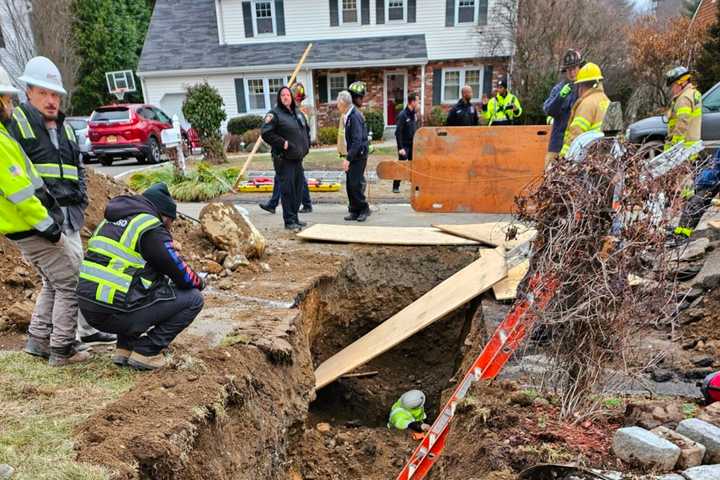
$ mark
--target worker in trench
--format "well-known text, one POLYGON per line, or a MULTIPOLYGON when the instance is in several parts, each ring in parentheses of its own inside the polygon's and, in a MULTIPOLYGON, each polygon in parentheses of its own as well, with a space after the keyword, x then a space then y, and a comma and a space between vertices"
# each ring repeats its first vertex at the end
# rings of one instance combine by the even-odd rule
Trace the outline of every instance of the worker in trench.
POLYGON ((519 100, 516 96, 509 92, 508 87, 507 79, 503 79, 498 82, 496 93, 494 97, 489 99, 485 94, 482 99, 482 108, 483 114, 489 126, 513 125, 517 119, 521 116, 523 111, 519 100))
POLYGON ((141 370, 152 370, 164 366, 165 359, 161 352, 197 317, 203 307, 203 298, 200 292, 205 286, 205 282, 182 258, 173 241, 171 227, 177 215, 177 206, 166 185, 154 184, 141 195, 124 195, 113 198, 106 207, 103 219, 89 240, 86 254, 80 269, 80 280, 77 288, 81 310, 89 323, 98 330, 118 334, 117 347, 112 356, 113 363, 141 370))
POLYGON ((427 418, 424 408, 425 402, 425 394, 419 390, 411 390, 406 392, 392 405, 389 416, 387 427, 399 430, 410 430, 415 433, 414 437, 419 437, 431 427, 423 421, 427 418))
MULTIPOLYGON (((408 94, 407 105, 397 117, 395 134, 398 151, 398 159, 401 161, 412 161, 413 155, 413 142, 417 127, 416 113, 418 104, 418 96, 414 93, 408 94)), ((401 180, 393 180, 393 193, 399 193, 401 180)))
POLYGON ((473 93, 473 89, 468 85, 462 86, 461 97, 455 105, 449 110, 447 120, 447 126, 475 126, 479 125, 479 112, 477 107, 472 103, 473 93))
POLYGON ((366 91, 366 84, 361 81, 355 81, 348 88, 352 103, 345 115, 345 140, 347 148, 347 155, 343 162, 343 168, 346 173, 346 186, 349 203, 348 210, 350 214, 343 218, 347 221, 365 222, 371 213, 370 208, 365 196, 366 181, 365 174, 369 151, 368 128, 364 116, 360 110, 366 91))

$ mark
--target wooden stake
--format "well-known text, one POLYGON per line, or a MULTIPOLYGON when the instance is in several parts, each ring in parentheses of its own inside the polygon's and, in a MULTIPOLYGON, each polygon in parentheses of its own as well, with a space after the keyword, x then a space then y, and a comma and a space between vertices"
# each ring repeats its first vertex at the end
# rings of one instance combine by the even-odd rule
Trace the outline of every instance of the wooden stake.
POLYGON ((366 372, 350 373, 342 375, 342 378, 354 378, 369 377, 378 375, 379 371, 370 371, 366 372))

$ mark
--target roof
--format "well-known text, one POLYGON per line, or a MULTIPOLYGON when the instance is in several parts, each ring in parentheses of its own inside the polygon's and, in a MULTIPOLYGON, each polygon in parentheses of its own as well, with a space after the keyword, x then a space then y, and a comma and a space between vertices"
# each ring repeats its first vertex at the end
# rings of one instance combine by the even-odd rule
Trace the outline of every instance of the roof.
MULTIPOLYGON (((139 74, 184 70, 198 70, 258 67, 287 66, 294 67, 308 45, 306 41, 254 43, 245 45, 220 45, 218 34, 214 0, 157 0, 138 66, 139 74)), ((335 39, 315 41, 305 64, 310 67, 331 66, 370 66, 393 60, 396 66, 399 59, 416 64, 427 63, 427 48, 424 34, 377 37, 335 39), (398 50, 397 45, 403 45, 402 49, 398 50)))
POLYGON ((702 0, 695 15, 695 19, 699 25, 708 25, 712 24, 717 17, 718 7, 718 0, 702 0))

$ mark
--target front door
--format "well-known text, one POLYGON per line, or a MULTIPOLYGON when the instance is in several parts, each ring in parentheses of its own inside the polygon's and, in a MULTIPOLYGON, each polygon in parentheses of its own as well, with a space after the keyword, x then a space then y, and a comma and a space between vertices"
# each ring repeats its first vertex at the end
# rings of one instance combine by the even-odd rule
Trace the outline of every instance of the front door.
POLYGON ((387 126, 395 126, 396 122, 396 116, 404 107, 407 95, 407 77, 406 72, 386 72, 385 77, 385 118, 387 126))

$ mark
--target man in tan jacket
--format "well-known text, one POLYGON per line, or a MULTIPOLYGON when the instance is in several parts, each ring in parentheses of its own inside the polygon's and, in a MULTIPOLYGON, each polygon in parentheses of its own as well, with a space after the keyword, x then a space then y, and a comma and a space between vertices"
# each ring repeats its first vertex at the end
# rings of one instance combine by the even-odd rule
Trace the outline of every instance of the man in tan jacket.
POLYGON ((672 99, 668 115, 668 133, 665 145, 665 151, 678 143, 682 143, 687 147, 692 146, 700 140, 702 119, 702 97, 700 93, 691 82, 691 72, 685 67, 680 66, 672 69, 666 75, 667 84, 671 90, 672 99))

